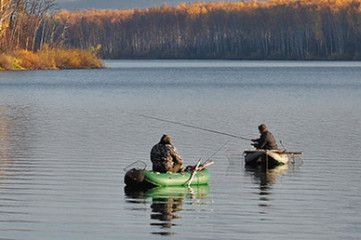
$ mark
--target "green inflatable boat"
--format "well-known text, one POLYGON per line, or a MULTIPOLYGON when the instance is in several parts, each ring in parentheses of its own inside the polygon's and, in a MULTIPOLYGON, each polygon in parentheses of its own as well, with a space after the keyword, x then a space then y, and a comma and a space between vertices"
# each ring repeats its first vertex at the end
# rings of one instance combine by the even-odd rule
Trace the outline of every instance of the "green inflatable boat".
POLYGON ((124 180, 125 184, 130 187, 145 188, 157 187, 180 186, 184 186, 191 185, 189 186, 203 185, 207 185, 210 180, 210 175, 207 169, 204 168, 200 171, 192 171, 181 173, 172 173, 170 172, 166 173, 162 173, 150 171, 143 169, 133 168, 126 172, 124 180))

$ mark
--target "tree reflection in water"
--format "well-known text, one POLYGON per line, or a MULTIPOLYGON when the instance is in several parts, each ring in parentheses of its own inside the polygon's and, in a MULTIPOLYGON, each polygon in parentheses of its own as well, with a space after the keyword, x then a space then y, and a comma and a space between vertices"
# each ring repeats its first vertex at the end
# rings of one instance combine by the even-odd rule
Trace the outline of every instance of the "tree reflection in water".
POLYGON ((140 190, 130 189, 126 187, 125 192, 129 198, 146 199, 152 198, 152 202, 150 206, 151 210, 150 218, 157 221, 155 222, 151 222, 151 226, 159 227, 162 231, 154 231, 150 234, 161 235, 173 235, 176 233, 170 229, 174 227, 179 225, 173 222, 175 221, 173 220, 182 218, 181 213, 183 210, 184 212, 183 205, 186 201, 187 206, 190 201, 194 200, 206 199, 209 192, 209 186, 197 186, 192 188, 184 187, 160 187, 149 189, 140 190))

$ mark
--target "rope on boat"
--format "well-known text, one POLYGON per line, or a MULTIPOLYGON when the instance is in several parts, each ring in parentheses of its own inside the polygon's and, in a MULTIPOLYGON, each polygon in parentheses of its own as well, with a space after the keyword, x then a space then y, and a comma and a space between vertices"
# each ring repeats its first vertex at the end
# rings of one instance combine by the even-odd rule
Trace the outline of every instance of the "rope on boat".
POLYGON ((156 117, 154 117, 142 114, 139 114, 139 116, 141 116, 145 118, 156 120, 169 123, 176 124, 182 126, 191 128, 201 130, 210 132, 227 136, 244 140, 251 141, 251 139, 240 136, 235 135, 218 131, 216 130, 209 129, 201 127, 195 126, 188 124, 183 123, 169 120, 163 119, 156 117))
POLYGON ((126 172, 131 168, 129 167, 131 167, 136 164, 139 163, 145 164, 144 165, 143 171, 144 170, 145 170, 147 166, 147 164, 143 161, 140 160, 136 161, 122 169, 126 172))

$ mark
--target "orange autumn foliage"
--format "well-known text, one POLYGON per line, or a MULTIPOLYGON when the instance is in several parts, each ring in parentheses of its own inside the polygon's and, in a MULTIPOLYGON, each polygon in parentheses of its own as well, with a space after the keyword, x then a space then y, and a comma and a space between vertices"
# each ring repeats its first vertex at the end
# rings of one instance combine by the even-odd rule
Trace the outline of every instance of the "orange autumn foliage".
MULTIPOLYGON (((47 57, 41 56, 45 44, 52 48, 67 48, 88 49, 93 46, 102 45, 98 56, 105 58, 135 58, 157 59, 162 58, 206 59, 320 59, 361 60, 361 0, 252 0, 244 1, 211 2, 207 3, 195 1, 192 5, 183 3, 177 6, 164 5, 145 9, 121 10, 95 10, 63 11, 37 15, 30 13, 12 15, 16 18, 11 23, 18 23, 18 26, 8 27, 0 41, 0 52, 16 49, 26 49, 35 51, 36 55, 22 53, 22 63, 16 63, 15 66, 27 66, 35 69, 50 68, 75 68, 79 66, 92 67, 97 64, 89 64, 88 55, 71 50, 67 53, 60 52, 53 56, 51 51, 47 50, 49 59, 42 61, 47 57)), ((1 56, 0 62, 6 62, 7 57, 1 56)))
MULTIPOLYGON (((70 12, 64 11, 55 14, 57 20, 67 31, 63 46, 78 48, 86 48, 99 44, 103 45, 100 54, 103 58, 156 58, 233 59, 338 59, 361 60, 361 0, 274 0, 262 1, 252 0, 250 1, 205 2, 184 3, 177 6, 164 5, 146 9, 124 10, 87 10, 70 12)), ((59 32, 56 36, 63 36, 59 32)))
POLYGON ((0 55, 0 70, 34 70, 57 69, 83 69, 102 68, 103 66, 101 61, 94 54, 89 51, 76 49, 46 49, 35 52, 24 50, 17 50, 11 53, 4 53, 0 55))

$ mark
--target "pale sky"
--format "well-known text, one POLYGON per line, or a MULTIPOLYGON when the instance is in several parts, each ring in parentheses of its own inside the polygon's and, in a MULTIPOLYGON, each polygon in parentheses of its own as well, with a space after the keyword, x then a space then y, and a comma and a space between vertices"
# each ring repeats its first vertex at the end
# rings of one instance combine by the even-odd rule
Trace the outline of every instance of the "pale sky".
MULTIPOLYGON (((191 0, 56 0, 59 10, 62 9, 70 10, 70 11, 82 9, 126 9, 143 8, 147 8, 156 6, 160 6, 165 3, 172 6, 181 4, 182 3, 191 3, 195 1, 191 0)), ((200 0, 197 2, 208 2, 212 1, 214 2, 229 1, 233 0, 200 0)), ((234 0, 232 1, 238 1, 234 0)))

